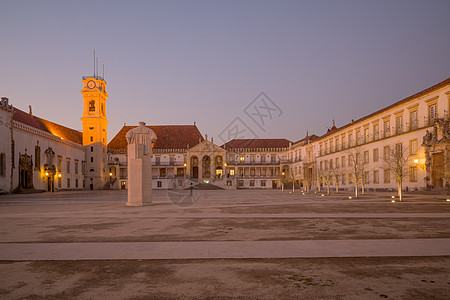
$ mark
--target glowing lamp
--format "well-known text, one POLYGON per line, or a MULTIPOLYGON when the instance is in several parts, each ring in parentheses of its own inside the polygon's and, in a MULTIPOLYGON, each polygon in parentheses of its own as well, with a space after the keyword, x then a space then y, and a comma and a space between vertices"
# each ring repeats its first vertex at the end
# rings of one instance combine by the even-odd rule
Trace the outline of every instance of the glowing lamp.
POLYGON ((418 164, 419 160, 416 158, 415 160, 414 158, 414 163, 417 164, 418 164))
POLYGON ((391 196, 392 199, 396 198, 394 197, 396 196, 391 196))
POLYGON ((58 177, 61 178, 63 176, 60 174, 58 174, 58 177))
POLYGON ((184 163, 184 167, 188 166, 186 165, 188 164, 184 163))
POLYGON ((350 196, 347 198, 352 199, 352 197, 350 196))
POLYGON ((324 196, 324 194, 321 194, 321 196, 324 196))
POLYGON ((227 165, 227 163, 224 163, 225 168, 227 165))
POLYGON ((392 204, 393 203, 397 202, 395 200, 391 200, 392 204))
POLYGON ((49 176, 49 173, 47 172, 44 174, 47 176, 49 176))
POLYGON ((111 177, 114 175, 110 172, 109 175, 111 177))

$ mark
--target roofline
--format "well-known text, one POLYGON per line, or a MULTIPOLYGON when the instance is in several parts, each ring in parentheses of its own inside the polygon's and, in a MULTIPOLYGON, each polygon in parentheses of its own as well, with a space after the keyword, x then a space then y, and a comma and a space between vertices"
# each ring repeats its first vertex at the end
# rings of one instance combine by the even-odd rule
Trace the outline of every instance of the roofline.
POLYGON ((435 91, 450 84, 450 76, 448 78, 432 86, 414 94, 408 97, 394 103, 388 106, 376 111, 357 120, 342 126, 338 128, 332 132, 328 132, 323 135, 319 137, 318 141, 319 140, 351 126, 364 121, 365 120, 383 112, 389 110, 407 102, 413 99, 435 91))

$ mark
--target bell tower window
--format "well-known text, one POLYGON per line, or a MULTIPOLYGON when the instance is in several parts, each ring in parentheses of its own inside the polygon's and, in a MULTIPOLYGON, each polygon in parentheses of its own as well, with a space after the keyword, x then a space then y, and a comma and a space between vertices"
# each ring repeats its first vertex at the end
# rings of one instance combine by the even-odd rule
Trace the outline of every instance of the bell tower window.
POLYGON ((92 99, 89 103, 89 111, 95 111, 95 101, 93 100, 92 99))

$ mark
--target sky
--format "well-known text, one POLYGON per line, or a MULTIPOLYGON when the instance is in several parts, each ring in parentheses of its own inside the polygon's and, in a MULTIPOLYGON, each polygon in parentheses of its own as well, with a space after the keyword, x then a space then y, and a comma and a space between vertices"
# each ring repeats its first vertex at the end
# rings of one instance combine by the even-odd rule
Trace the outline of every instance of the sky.
POLYGON ((93 74, 93 50, 99 58, 99 76, 104 65, 109 97, 107 101, 108 141, 125 125, 137 125, 140 120, 152 125, 196 123, 202 133, 214 138, 214 142, 219 145, 231 138, 286 138, 294 142, 304 137, 306 132, 323 135, 334 119, 338 127, 364 116, 442 81, 450 76, 450 1, 425 0, 329 1, 110 1, 10 1, 0 0, 0 96, 7 96, 15 107, 27 111, 30 104, 35 115, 78 130, 82 130, 82 76, 93 74))

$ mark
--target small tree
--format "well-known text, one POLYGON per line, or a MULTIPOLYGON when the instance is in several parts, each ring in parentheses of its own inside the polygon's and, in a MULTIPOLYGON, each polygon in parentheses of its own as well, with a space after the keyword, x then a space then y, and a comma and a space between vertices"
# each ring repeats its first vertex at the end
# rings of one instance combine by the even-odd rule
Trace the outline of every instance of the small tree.
POLYGON ((402 185, 404 180, 407 176, 409 172, 408 167, 408 148, 406 147, 403 149, 401 142, 397 144, 389 147, 388 155, 385 155, 383 162, 383 167, 388 170, 394 176, 397 183, 398 189, 398 193, 399 201, 403 201, 402 194, 402 185))
POLYGON ((330 192, 330 186, 331 180, 330 169, 326 168, 324 169, 320 169, 319 167, 318 172, 318 177, 319 183, 323 183, 327 188, 327 193, 329 196, 330 192))
POLYGON ((310 192, 311 185, 313 180, 313 176, 312 169, 304 165, 302 169, 303 184, 304 183, 306 187, 306 192, 310 192))
POLYGON ((358 195, 358 184, 360 184, 363 182, 364 168, 364 164, 361 156, 361 151, 360 147, 356 147, 351 150, 347 152, 349 153, 348 170, 349 180, 350 180, 354 183, 355 187, 355 196, 357 199, 358 195))
POLYGON ((334 168, 330 170, 330 172, 333 177, 333 182, 335 183, 336 193, 340 192, 339 191, 339 178, 341 178, 345 172, 345 170, 344 168, 340 168, 335 166, 334 168))

